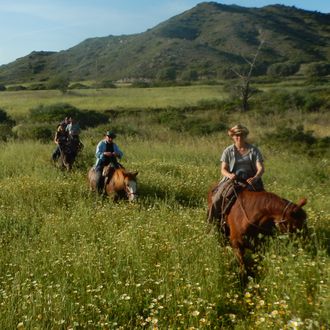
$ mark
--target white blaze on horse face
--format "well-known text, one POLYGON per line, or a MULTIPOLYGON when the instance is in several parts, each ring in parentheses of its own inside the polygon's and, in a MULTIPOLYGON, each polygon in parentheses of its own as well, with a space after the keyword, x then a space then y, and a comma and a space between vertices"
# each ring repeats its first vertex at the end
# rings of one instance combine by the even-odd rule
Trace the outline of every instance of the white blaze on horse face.
POLYGON ((127 185, 128 193, 128 200, 131 201, 135 200, 136 198, 137 185, 135 181, 131 180, 130 180, 127 185))

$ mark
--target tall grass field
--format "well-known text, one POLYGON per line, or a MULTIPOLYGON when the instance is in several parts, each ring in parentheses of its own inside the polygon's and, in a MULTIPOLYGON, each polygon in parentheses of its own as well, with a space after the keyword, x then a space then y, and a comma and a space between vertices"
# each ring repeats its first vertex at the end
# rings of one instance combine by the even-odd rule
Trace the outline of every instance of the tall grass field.
MULTIPOLYGON (((215 231, 206 232, 206 198, 209 187, 220 178, 219 160, 222 149, 232 143, 223 128, 206 135, 180 129, 152 116, 152 105, 164 107, 176 105, 156 98, 158 93, 168 93, 160 89, 150 90, 152 96, 137 105, 129 98, 130 106, 109 97, 109 108, 114 104, 123 111, 122 115, 101 126, 81 131, 81 138, 85 146, 74 165, 73 171, 68 173, 56 168, 50 160, 55 144, 51 141, 44 143, 36 140, 10 139, 0 145, 0 329, 328 329, 330 317, 330 249, 329 245, 330 221, 329 153, 310 154, 298 144, 297 149, 288 147, 289 143, 278 143, 267 134, 278 124, 286 123, 325 128, 319 135, 325 137, 330 120, 328 112, 304 114, 298 111, 287 113, 262 115, 252 112, 247 114, 225 113, 220 109, 202 110, 196 112, 196 118, 222 121, 226 127, 242 122, 251 129, 250 140, 260 148, 265 158, 266 171, 263 177, 266 189, 294 202, 306 196, 309 234, 308 240, 293 236, 277 235, 267 242, 259 254, 249 251, 249 257, 256 261, 256 275, 243 282, 239 270, 239 266, 227 241, 215 231), (86 172, 93 165, 96 143, 103 138, 104 130, 120 128, 116 142, 124 152, 123 164, 128 170, 138 170, 138 202, 130 204, 126 202, 115 203, 109 198, 99 198, 89 191, 86 172), (149 109, 138 116, 125 114, 125 108, 135 107, 149 109)), ((30 107, 51 102, 37 98, 42 94, 29 94, 29 101, 24 105, 24 93, 0 94, 0 106, 15 118, 24 118, 30 107)), ((214 86, 198 95, 198 89, 175 93, 181 106, 215 98, 214 86)), ((107 106, 98 107, 93 95, 75 96, 74 106, 105 111, 107 106)), ((185 113, 185 120, 191 120, 192 113, 185 113)), ((128 90, 137 94, 142 89, 128 90)))

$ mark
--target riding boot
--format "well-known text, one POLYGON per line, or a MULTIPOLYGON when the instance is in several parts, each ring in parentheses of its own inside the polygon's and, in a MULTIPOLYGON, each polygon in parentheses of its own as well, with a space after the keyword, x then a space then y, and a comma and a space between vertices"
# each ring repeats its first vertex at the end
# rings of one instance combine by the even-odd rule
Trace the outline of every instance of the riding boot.
POLYGON ((57 146, 52 155, 52 159, 54 162, 57 161, 60 156, 60 148, 61 147, 57 146))
POLYGON ((102 170, 95 170, 95 179, 96 187, 97 191, 100 195, 103 194, 104 186, 104 178, 102 174, 102 170))

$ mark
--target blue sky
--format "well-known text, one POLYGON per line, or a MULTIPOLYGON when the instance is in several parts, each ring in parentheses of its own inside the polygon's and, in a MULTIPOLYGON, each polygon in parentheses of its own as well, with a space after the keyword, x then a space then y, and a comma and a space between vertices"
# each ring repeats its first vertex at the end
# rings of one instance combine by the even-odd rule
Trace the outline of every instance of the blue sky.
MULTIPOLYGON (((203 1, 187 0, 0 0, 0 65, 9 63, 20 57, 26 56, 33 51, 56 51, 65 50, 91 37, 101 37, 111 35, 131 34, 143 32, 166 20, 191 8, 203 1)), ((246 7, 261 7, 266 5, 278 3, 307 10, 330 13, 330 0, 281 0, 277 1, 255 0, 223 0, 218 2, 224 4, 234 4, 246 7)))

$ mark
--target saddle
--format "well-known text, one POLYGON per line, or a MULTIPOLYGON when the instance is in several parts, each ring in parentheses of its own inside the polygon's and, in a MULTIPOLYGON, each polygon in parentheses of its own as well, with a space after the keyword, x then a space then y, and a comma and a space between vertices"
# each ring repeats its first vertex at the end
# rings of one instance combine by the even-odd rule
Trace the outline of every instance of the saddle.
POLYGON ((231 209, 237 198, 238 193, 243 190, 247 185, 243 183, 238 181, 226 180, 228 181, 221 182, 213 189, 212 194, 212 207, 209 216, 209 220, 214 219, 218 219, 220 222, 220 227, 223 228, 225 227, 227 217, 231 209))
POLYGON ((107 165, 103 168, 102 175, 103 179, 104 177, 104 186, 108 184, 111 180, 113 176, 113 175, 117 168, 124 168, 123 165, 118 162, 115 164, 111 164, 107 165))

